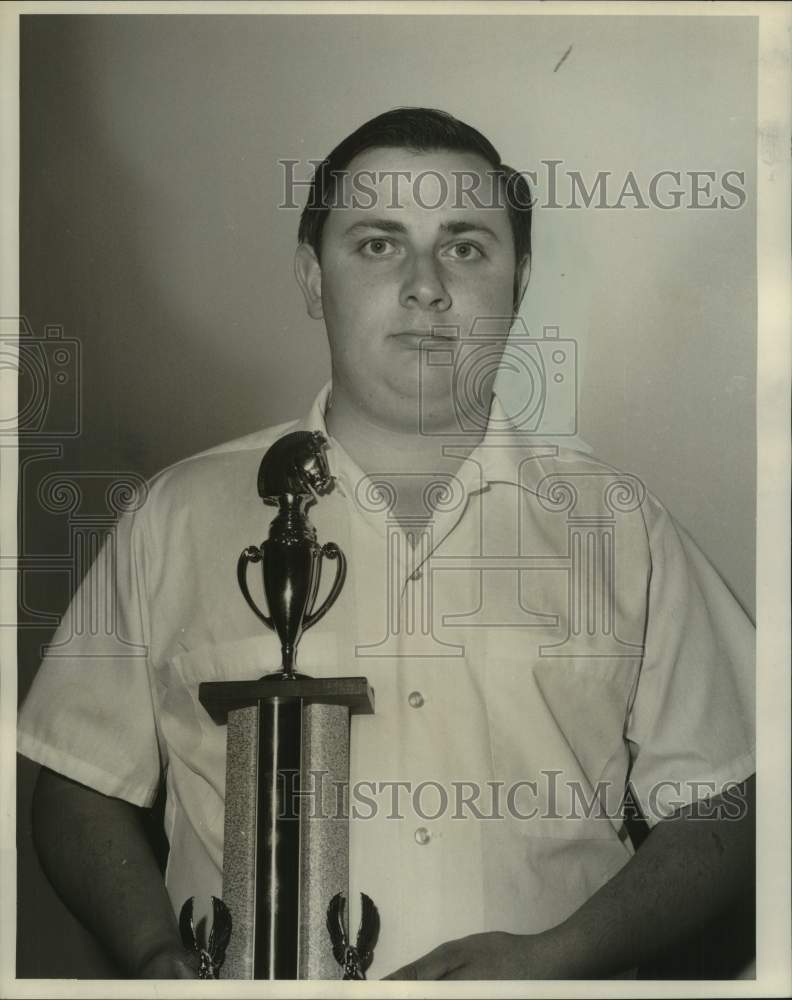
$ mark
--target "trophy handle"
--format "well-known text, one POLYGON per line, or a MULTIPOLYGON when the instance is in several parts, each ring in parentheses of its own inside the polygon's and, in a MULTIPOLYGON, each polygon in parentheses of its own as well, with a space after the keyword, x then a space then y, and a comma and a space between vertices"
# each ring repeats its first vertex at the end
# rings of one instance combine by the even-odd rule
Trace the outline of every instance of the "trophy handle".
POLYGON ((264 555, 257 546, 248 546, 240 555, 237 566, 237 576, 239 586, 248 605, 254 613, 269 629, 274 630, 274 626, 272 620, 260 610, 251 597, 247 583, 247 570, 250 563, 260 562, 264 555))
POLYGON ((346 577, 347 563, 345 555, 338 545, 332 542, 322 545, 321 556, 338 560, 338 565, 334 582, 328 595, 320 607, 305 617, 304 628, 308 628, 312 626, 323 617, 335 602, 343 586, 346 577))

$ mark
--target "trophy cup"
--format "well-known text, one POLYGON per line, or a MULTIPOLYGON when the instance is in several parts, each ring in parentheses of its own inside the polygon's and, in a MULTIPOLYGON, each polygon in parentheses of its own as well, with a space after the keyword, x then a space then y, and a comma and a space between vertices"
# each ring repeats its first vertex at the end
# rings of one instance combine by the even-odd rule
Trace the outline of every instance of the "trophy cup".
POLYGON ((258 493, 264 503, 278 508, 264 543, 243 549, 237 564, 239 588, 252 611, 281 640, 282 668, 255 680, 201 683, 198 698, 216 723, 227 724, 227 750, 222 901, 212 897, 214 925, 205 948, 198 944, 192 921, 192 899, 184 904, 180 924, 185 944, 199 952, 202 978, 218 978, 222 962, 224 979, 298 979, 339 978, 339 964, 345 979, 364 979, 378 933, 379 920, 375 904, 363 893, 361 926, 355 945, 349 944, 343 915, 349 876, 349 817, 331 815, 330 792, 349 784, 349 733, 352 713, 373 713, 373 693, 365 677, 315 678, 296 672, 296 654, 301 635, 329 611, 345 584, 346 558, 332 541, 320 546, 308 517, 308 509, 334 488, 325 454, 327 442, 322 433, 296 431, 278 440, 265 454, 258 473, 258 493), (308 774, 327 776, 319 796, 319 817, 302 815, 299 792, 308 774), (261 563, 268 615, 254 602, 247 580, 250 565, 261 563), (335 577, 325 600, 315 608, 324 559, 336 563, 335 577))

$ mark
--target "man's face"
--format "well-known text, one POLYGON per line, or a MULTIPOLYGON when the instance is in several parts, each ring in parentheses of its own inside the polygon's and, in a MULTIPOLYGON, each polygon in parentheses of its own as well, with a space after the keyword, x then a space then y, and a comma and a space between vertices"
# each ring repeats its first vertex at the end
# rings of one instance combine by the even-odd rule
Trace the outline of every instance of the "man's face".
MULTIPOLYGON (((299 249, 297 271, 312 316, 324 318, 332 355, 334 397, 342 393, 363 412, 387 426, 410 430, 417 426, 419 395, 424 425, 454 428, 455 364, 427 365, 426 338, 434 334, 434 343, 447 349, 448 358, 457 358, 478 317, 502 317, 495 342, 501 350, 510 326, 516 261, 509 217, 486 161, 476 155, 449 151, 416 152, 383 148, 366 151, 350 163, 342 193, 327 216, 321 244, 321 267, 307 246, 299 249), (478 207, 464 189, 470 190, 478 176, 478 207)), ((493 350, 489 347, 485 364, 491 370, 493 350)))

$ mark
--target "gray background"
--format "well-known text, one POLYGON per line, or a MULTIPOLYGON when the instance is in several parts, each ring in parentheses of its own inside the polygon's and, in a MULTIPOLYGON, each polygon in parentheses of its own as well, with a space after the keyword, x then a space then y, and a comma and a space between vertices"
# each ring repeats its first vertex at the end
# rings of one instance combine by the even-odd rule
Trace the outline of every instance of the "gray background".
MULTIPOLYGON (((533 275, 522 314, 533 335, 549 324, 579 343, 579 431, 601 459, 637 474, 692 534, 750 613, 754 607, 756 282, 755 249, 756 20, 736 17, 178 17, 23 16, 22 20, 22 308, 36 333, 55 323, 82 345, 80 436, 65 442, 58 462, 38 461, 22 477, 25 543, 38 554, 63 553, 67 526, 35 502, 35 482, 54 469, 152 473, 176 459, 262 426, 301 415, 330 372, 323 330, 306 316, 291 270, 299 213, 276 209, 281 197, 280 159, 319 159, 362 121, 397 104, 441 107, 483 130, 511 165, 542 174, 541 160, 561 160, 591 183, 598 170, 612 171, 616 194, 630 169, 644 184, 659 170, 744 170, 748 199, 741 210, 538 210, 535 218, 533 275)), ((20 774, 20 927, 18 975, 101 976, 111 969, 50 891, 30 850, 27 814, 34 768, 23 763, 20 774)), ((26 624, 20 634, 20 694, 25 692, 52 627, 41 623, 41 611, 63 611, 70 586, 63 574, 38 575, 25 582, 26 624)), ((518 401, 519 387, 510 383, 505 394, 518 401)))

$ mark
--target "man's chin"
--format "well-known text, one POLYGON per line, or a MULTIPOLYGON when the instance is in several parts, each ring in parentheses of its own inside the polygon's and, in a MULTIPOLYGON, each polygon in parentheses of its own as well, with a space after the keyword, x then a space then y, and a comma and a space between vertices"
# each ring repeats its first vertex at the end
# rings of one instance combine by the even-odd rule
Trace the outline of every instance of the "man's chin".
POLYGON ((459 422, 453 398, 447 395, 436 399, 428 398, 425 393, 418 401, 416 412, 417 433, 433 436, 443 434, 458 435, 460 431, 459 422))
POLYGON ((434 434, 444 431, 451 433, 458 432, 458 428, 452 395, 448 392, 428 393, 426 387, 410 381, 400 381, 389 385, 379 401, 378 409, 381 414, 388 414, 390 423, 405 432, 417 434, 427 433, 434 434))

